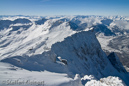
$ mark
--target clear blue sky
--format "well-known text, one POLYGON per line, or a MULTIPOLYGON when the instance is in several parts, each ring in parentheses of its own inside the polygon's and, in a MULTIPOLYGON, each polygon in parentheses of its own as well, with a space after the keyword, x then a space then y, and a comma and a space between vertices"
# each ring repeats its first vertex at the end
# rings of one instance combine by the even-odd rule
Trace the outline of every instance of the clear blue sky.
POLYGON ((40 16, 49 15, 120 15, 129 16, 129 0, 0 0, 0 15, 42 15, 40 16))

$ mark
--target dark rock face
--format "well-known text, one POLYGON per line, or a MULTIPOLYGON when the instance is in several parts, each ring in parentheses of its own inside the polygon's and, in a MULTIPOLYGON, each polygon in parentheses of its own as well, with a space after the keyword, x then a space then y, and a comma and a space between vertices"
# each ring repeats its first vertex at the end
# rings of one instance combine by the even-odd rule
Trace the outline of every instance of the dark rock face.
POLYGON ((114 21, 110 19, 107 19, 100 21, 104 24, 109 26, 109 25, 114 21))
POLYGON ((20 23, 24 24, 29 23, 31 23, 31 21, 27 19, 23 18, 24 19, 20 18, 15 20, 14 19, 13 24, 20 23))
POLYGON ((12 24, 12 21, 8 20, 0 20, 0 30, 4 30, 2 29, 7 28, 12 24))
POLYGON ((54 22, 50 28, 51 29, 58 26, 64 22, 60 20, 56 20, 58 21, 54 22))
POLYGON ((70 26, 71 29, 77 31, 81 31, 85 29, 87 29, 85 28, 89 25, 86 23, 82 23, 81 25, 81 21, 77 20, 73 20, 68 22, 70 26))
POLYGON ((43 19, 35 21, 36 24, 39 25, 44 24, 48 19, 43 18, 43 19))
POLYGON ((20 18, 13 21, 9 20, 0 20, 0 30, 7 29, 7 28, 11 28, 12 27, 14 29, 11 31, 15 31, 21 29, 19 28, 23 28, 27 29, 33 24, 27 25, 23 25, 17 26, 11 26, 9 25, 16 24, 20 24, 18 23, 22 24, 26 24, 33 23, 29 20, 30 19, 20 18))
POLYGON ((115 69, 117 69, 118 72, 122 72, 127 73, 127 72, 121 63, 119 59, 115 53, 113 52, 109 54, 108 57, 109 60, 115 69))
POLYGON ((113 39, 109 42, 108 46, 112 48, 120 51, 121 52, 123 53, 115 52, 124 66, 125 64, 128 68, 129 66, 129 36, 128 38, 125 34, 125 36, 119 36, 113 39))
POLYGON ((78 25, 76 23, 69 21, 70 28, 73 30, 77 30, 78 29, 78 25))
POLYGON ((93 26, 94 30, 97 34, 102 33, 104 33, 105 36, 111 36, 116 34, 114 33, 109 29, 107 28, 108 27, 102 24, 98 24, 98 25, 93 26))

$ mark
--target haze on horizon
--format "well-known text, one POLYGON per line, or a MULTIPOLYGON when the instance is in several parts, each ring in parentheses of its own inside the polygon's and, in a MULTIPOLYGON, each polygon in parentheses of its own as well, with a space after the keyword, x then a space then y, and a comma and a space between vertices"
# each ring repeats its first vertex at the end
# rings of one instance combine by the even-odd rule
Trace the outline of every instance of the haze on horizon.
POLYGON ((42 16, 49 15, 102 15, 107 16, 112 15, 129 16, 129 0, 0 0, 0 15, 38 15, 42 16))

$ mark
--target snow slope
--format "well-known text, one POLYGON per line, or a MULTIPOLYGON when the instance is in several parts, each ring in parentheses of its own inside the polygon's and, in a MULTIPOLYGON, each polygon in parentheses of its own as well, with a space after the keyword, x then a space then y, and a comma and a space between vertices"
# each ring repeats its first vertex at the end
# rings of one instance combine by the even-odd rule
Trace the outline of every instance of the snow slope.
POLYGON ((52 85, 57 86, 82 86, 79 82, 79 78, 76 78, 76 75, 75 78, 77 79, 74 79, 70 78, 67 74, 61 73, 55 73, 47 71, 30 71, 23 69, 17 67, 9 64, 0 62, 0 86, 54 86, 52 85))
POLYGON ((36 54, 40 54, 45 51, 49 50, 50 47, 51 49, 51 45, 58 41, 61 41, 66 37, 70 35, 76 33, 70 29, 70 27, 67 22, 63 22, 62 24, 57 26, 58 27, 54 27, 56 21, 59 21, 55 19, 53 20, 49 20, 44 23, 46 24, 39 25, 35 25, 34 21, 33 24, 30 28, 26 29, 24 27, 19 30, 21 30, 19 34, 18 32, 20 31, 18 30, 11 32, 11 28, 3 30, 0 32, 1 34, 0 44, 1 44, 0 46, 1 54, 0 54, 2 58, 0 58, 1 59, 6 57, 10 57, 13 56, 26 54, 29 55, 36 54), (33 48, 33 49, 31 52, 30 49, 31 49, 33 48), (52 29, 51 28, 50 30, 51 26, 53 26, 52 29))

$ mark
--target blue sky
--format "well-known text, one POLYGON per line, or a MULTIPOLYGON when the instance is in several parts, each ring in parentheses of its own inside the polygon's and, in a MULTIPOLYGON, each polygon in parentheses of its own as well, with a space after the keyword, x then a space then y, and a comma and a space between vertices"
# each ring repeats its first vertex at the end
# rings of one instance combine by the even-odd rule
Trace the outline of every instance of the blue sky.
POLYGON ((107 15, 116 15, 129 16, 129 0, 0 0, 0 15, 39 15, 43 16, 48 15, 107 15))

